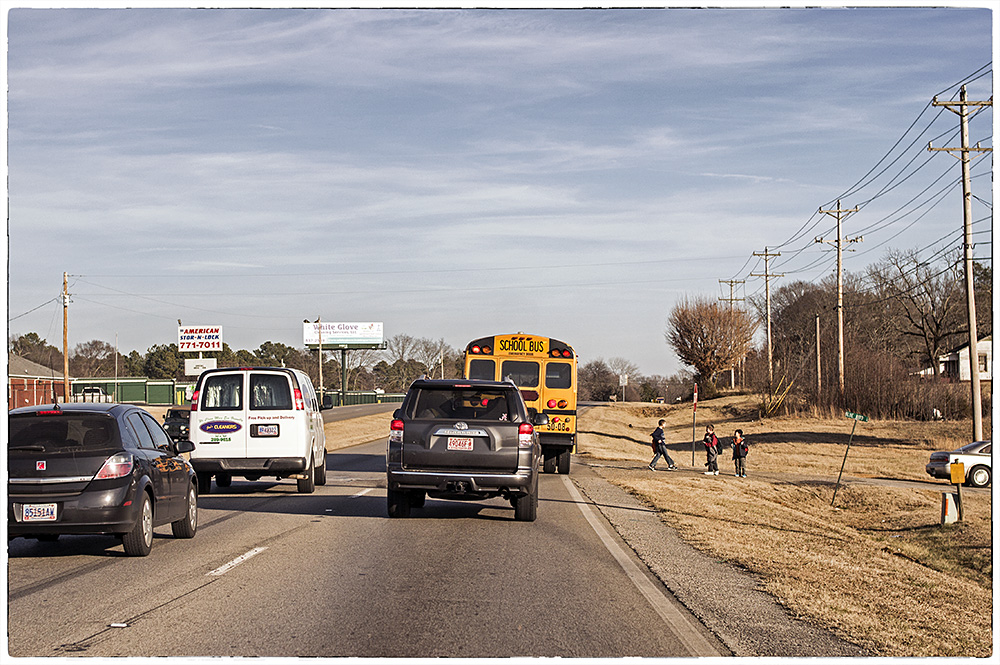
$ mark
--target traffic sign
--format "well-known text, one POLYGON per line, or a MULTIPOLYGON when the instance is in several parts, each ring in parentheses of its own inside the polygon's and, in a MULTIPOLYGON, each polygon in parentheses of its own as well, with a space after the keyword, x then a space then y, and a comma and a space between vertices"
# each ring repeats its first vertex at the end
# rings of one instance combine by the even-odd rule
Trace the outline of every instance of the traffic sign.
POLYGON ((853 419, 860 422, 869 422, 869 417, 865 415, 858 414, 853 412, 846 412, 845 415, 848 418, 853 419))

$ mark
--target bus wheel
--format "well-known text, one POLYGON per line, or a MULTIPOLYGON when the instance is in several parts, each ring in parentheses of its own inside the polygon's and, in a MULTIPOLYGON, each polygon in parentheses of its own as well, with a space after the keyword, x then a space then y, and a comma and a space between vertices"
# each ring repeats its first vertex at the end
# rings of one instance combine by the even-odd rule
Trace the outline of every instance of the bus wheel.
POLYGON ((558 454, 558 474, 565 475, 569 474, 571 462, 571 448, 565 448, 558 454))
POLYGON ((547 449, 543 451, 543 471, 550 474, 556 472, 557 462, 557 453, 547 449))

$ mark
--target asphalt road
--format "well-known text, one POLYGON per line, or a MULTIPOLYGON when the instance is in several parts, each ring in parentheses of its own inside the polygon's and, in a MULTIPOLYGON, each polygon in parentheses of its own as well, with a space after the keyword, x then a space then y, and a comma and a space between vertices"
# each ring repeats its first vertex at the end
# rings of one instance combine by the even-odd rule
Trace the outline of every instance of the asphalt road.
MULTIPOLYGON (((480 657, 537 656, 592 657, 672 657, 725 655, 732 653, 674 597, 620 538, 601 513, 566 476, 542 475, 537 522, 515 523, 510 505, 499 499, 479 504, 430 500, 408 520, 389 520, 385 511, 384 441, 380 440, 329 454, 329 483, 311 495, 297 495, 294 481, 251 483, 235 479, 232 487, 201 497, 198 534, 191 540, 173 540, 168 527, 159 529, 149 558, 125 558, 120 542, 111 537, 63 536, 56 544, 18 539, 9 542, 8 593, 8 650, 13 656, 157 656, 480 657)), ((590 473, 591 494, 602 487, 590 473)))

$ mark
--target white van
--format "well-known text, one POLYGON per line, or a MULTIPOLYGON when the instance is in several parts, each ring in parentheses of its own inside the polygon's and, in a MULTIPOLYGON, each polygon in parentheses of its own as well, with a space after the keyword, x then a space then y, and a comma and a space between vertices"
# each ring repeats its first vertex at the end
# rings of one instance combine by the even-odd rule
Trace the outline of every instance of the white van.
POLYGON ((196 445, 189 459, 197 475, 199 492, 205 494, 211 492, 211 479, 214 474, 217 487, 228 487, 234 475, 254 481, 262 477, 296 478, 299 493, 313 493, 315 486, 326 484, 326 457, 324 428, 316 393, 308 376, 298 369, 270 368, 221 368, 204 371, 199 377, 192 398, 190 418, 190 438, 196 445))

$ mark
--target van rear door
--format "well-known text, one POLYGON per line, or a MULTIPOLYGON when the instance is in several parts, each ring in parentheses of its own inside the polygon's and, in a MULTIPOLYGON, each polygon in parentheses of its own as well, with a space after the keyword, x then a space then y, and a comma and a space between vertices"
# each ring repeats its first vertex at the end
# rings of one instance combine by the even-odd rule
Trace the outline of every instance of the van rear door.
POLYGON ((199 396, 197 431, 190 432, 196 444, 199 457, 214 458, 242 458, 247 456, 247 420, 245 415, 246 401, 246 372, 231 372, 206 374, 199 396))
POLYGON ((296 412, 290 373, 278 371, 250 371, 248 381, 246 455, 252 458, 279 457, 307 457, 309 436, 304 407, 296 412))

